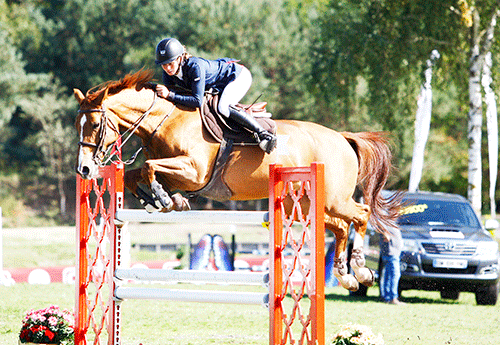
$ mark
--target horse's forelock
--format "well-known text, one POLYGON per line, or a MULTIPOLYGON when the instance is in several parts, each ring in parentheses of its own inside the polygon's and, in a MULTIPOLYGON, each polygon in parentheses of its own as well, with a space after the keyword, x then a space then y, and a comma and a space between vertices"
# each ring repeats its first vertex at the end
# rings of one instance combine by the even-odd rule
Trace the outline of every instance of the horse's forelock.
POLYGON ((152 70, 141 70, 133 74, 128 74, 123 78, 117 81, 110 81, 100 86, 98 90, 94 92, 90 89, 87 93, 84 101, 91 107, 95 107, 101 104, 104 98, 104 94, 112 95, 117 93, 125 89, 134 88, 139 89, 143 87, 153 79, 154 73, 152 70))

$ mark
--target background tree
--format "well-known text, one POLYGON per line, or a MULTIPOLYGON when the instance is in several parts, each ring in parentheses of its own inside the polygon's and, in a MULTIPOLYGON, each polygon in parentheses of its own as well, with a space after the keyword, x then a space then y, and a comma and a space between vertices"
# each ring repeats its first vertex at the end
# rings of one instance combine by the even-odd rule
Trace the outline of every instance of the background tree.
MULTIPOLYGON (((39 30, 51 26, 31 2, 21 5, 15 4, 9 5, 3 0, 0 4, 0 42, 2 46, 0 53, 0 88, 2 92, 0 99, 0 168, 2 180, 7 181, 0 189, 6 212, 14 214, 20 210, 18 200, 23 200, 38 209, 42 214, 53 207, 50 201, 41 202, 41 196, 55 190, 61 196, 59 206, 64 210, 66 198, 62 172, 66 171, 64 178, 68 177, 68 165, 60 166, 59 172, 53 174, 51 169, 44 170, 45 164, 53 163, 43 150, 47 147, 38 138, 43 138, 53 149, 55 141, 51 139, 56 133, 39 121, 40 117, 50 118, 58 115, 58 110, 67 106, 67 101, 60 90, 56 94, 54 85, 57 81, 48 73, 27 73, 26 63, 19 47, 24 42, 23 37, 30 33, 31 44, 35 46, 44 40, 39 30), (59 191, 51 180, 51 176, 60 176, 59 191), (44 101, 49 96, 50 101, 44 101)), ((57 120, 64 122, 64 127, 68 128, 67 116, 57 120)), ((69 133, 65 133, 64 142, 70 138, 69 133)), ((67 151, 63 156, 68 157, 67 151)))
POLYGON ((460 15, 464 25, 468 30, 468 35, 470 48, 469 67, 469 90, 470 108, 468 114, 468 132, 469 146, 468 155, 469 159, 468 166, 468 197, 476 211, 481 212, 482 194, 482 160, 481 156, 483 116, 482 107, 481 77, 486 54, 488 54, 494 41, 494 34, 498 15, 500 14, 500 0, 489 4, 481 3, 481 8, 473 0, 469 6, 467 0, 458 0, 459 10, 455 11, 460 15), (481 13, 487 17, 486 21, 481 24, 481 13))
MULTIPOLYGON (((364 105, 369 109, 368 118, 395 136, 397 160, 401 169, 396 185, 406 188, 411 150, 414 115, 416 111, 416 93, 422 80, 423 65, 432 49, 437 49, 442 57, 436 68, 433 90, 435 98, 430 141, 427 150, 424 178, 421 185, 425 189, 452 191, 465 195, 471 174, 467 171, 463 149, 470 137, 468 129, 473 122, 471 117, 472 109, 482 109, 475 106, 468 112, 469 96, 469 63, 482 59, 470 59, 474 32, 469 29, 464 1, 448 0, 438 2, 425 0, 415 1, 383 1, 366 0, 361 2, 347 1, 331 1, 320 22, 321 31, 315 42, 318 53, 316 63, 320 69, 321 79, 313 86, 330 101, 329 106, 342 109, 341 118, 347 127, 357 127, 353 117, 364 105), (365 82, 366 92, 359 91, 365 82), (447 150, 443 150, 443 143, 447 150)), ((490 0, 475 4, 474 10, 490 20, 480 23, 476 18, 478 38, 483 40, 498 6, 498 1, 490 0)), ((482 147, 477 145, 469 148, 469 160, 482 147)), ((498 67, 494 72, 498 76, 498 67)))
MULTIPOLYGON (((466 23, 475 9, 480 16, 477 32, 482 39, 496 11, 498 0, 476 2, 460 0, 360 0, 259 0, 251 1, 229 0, 197 0, 185 1, 163 0, 0 0, 0 42, 3 48, 0 54, 0 135, 0 195, 14 195, 7 186, 17 187, 17 198, 60 221, 64 212, 71 216, 74 182, 73 164, 76 136, 72 125, 77 105, 71 98, 71 89, 77 87, 84 91, 108 80, 115 80, 143 68, 155 69, 159 81, 161 71, 154 63, 154 49, 160 39, 171 36, 179 39, 193 55, 211 58, 226 56, 241 60, 253 72, 254 82, 244 102, 267 101, 275 118, 292 118, 313 121, 338 130, 383 130, 391 133, 394 145, 396 172, 392 177, 390 188, 407 188, 413 144, 413 126, 418 95, 426 60, 433 49, 438 49, 442 56, 433 72, 433 114, 421 188, 466 194, 468 187, 469 64, 471 55, 471 27, 466 23), (40 202, 42 196, 48 207, 43 209, 40 202), (51 133, 57 133, 57 139, 50 140, 51 133)), ((497 60, 499 46, 493 38, 490 49, 493 54, 493 81, 498 77, 497 60)))
MULTIPOLYGON (((59 84, 67 95, 74 86, 86 90, 108 80, 116 80, 143 67, 155 69, 159 81, 161 70, 153 63, 155 45, 161 38, 171 36, 179 38, 193 54, 209 58, 227 56, 239 59, 253 71, 254 83, 246 101, 252 102, 262 94, 261 100, 267 101, 275 117, 304 117, 303 113, 314 114, 313 104, 304 83, 308 69, 308 31, 300 26, 305 17, 299 18, 292 6, 287 6, 285 1, 258 0, 252 2, 195 0, 188 2, 126 0, 122 1, 40 0, 27 0, 19 2, 2 2, 9 21, 9 34, 22 61, 23 70, 30 75, 41 76, 50 71, 53 79, 45 81, 46 89, 37 91, 40 106, 26 104, 33 98, 20 96, 11 109, 19 109, 5 130, 12 132, 5 140, 7 144, 3 153, 13 161, 23 162, 25 171, 32 171, 23 178, 41 186, 43 181, 56 181, 60 187, 62 178, 68 186, 74 178, 73 168, 66 163, 61 176, 51 159, 43 162, 43 157, 55 157, 55 144, 38 146, 45 133, 56 129, 65 136, 63 141, 74 144, 76 136, 72 129, 76 102, 67 103, 74 107, 61 105, 69 100, 62 96, 58 87, 49 87, 52 83, 59 84), (49 117, 49 113, 57 114, 61 122, 49 117), (40 113, 41 105, 47 105, 45 114, 40 113), (45 103, 52 97, 53 103, 45 103)), ((59 195, 60 212, 64 212, 64 197, 59 195)), ((67 148, 60 147, 59 152, 66 152, 67 148)), ((56 194, 58 188, 48 188, 56 194)))

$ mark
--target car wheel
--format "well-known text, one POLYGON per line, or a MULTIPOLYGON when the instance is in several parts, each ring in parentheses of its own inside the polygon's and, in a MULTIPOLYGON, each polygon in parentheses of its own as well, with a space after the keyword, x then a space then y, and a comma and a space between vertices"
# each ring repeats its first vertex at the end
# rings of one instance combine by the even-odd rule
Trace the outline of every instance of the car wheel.
POLYGON ((402 297, 403 289, 402 290, 401 285, 398 285, 398 295, 400 299, 402 297))
POLYGON ((456 290, 444 290, 440 291, 441 298, 444 299, 458 300, 459 299, 460 291, 456 290))
POLYGON ((497 301, 499 292, 499 284, 494 284, 486 287, 477 291, 476 291, 475 295, 477 304, 480 305, 495 305, 497 301))

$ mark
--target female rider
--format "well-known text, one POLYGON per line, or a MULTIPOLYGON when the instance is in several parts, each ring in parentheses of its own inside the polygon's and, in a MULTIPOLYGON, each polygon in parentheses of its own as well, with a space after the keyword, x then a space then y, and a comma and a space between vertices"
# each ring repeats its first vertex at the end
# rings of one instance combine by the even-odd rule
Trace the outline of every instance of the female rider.
POLYGON ((156 90, 159 96, 167 99, 172 102, 195 108, 202 108, 204 92, 212 88, 220 93, 218 108, 220 114, 235 121, 243 127, 253 133, 261 149, 269 154, 276 146, 276 136, 266 130, 250 115, 243 111, 239 111, 233 106, 241 100, 248 90, 252 82, 251 72, 245 67, 228 58, 223 58, 215 60, 208 60, 192 56, 186 52, 184 47, 176 38, 167 38, 160 41, 156 48, 156 63, 163 68, 163 85, 157 85, 156 90), (191 94, 185 95, 178 94, 168 89, 167 86, 180 86, 191 91, 191 94))

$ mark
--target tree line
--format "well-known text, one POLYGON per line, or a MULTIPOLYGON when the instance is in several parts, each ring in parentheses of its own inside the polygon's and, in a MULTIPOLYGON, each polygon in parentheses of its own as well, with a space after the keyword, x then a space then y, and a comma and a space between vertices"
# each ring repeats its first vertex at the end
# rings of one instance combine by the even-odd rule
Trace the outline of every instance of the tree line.
MULTIPOLYGON (((166 37, 177 37, 192 55, 208 58, 229 57, 238 59, 252 71, 254 81, 245 101, 265 100, 275 119, 298 119, 316 122, 337 130, 362 131, 385 131, 390 134, 396 168, 390 180, 389 188, 407 188, 413 147, 413 134, 417 101, 426 61, 431 51, 436 48, 442 55, 434 69, 433 84, 434 96, 431 133, 427 147, 421 189, 452 192, 466 195, 470 184, 468 179, 470 139, 468 128, 472 115, 469 96, 474 41, 483 47, 481 42, 500 6, 499 1, 433 0, 252 0, 179 0, 0 0, 0 182, 0 206, 13 216, 26 205, 45 217, 69 223, 73 218, 75 174, 73 166, 77 147, 77 136, 73 126, 78 104, 72 98, 73 87, 85 91, 107 81, 119 79, 142 68, 155 70, 157 81, 161 80, 160 69, 154 65, 154 50, 158 41, 166 37)), ((498 78, 497 53, 499 46, 493 36, 488 50, 493 54, 493 81, 498 78)), ((487 155, 483 152, 482 170, 487 177, 487 155)), ((487 194, 483 193, 483 207, 488 208, 487 194)), ((487 179, 483 179, 483 191, 487 190, 487 179)), ((480 148, 486 149, 484 135, 480 148)))

